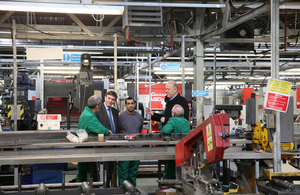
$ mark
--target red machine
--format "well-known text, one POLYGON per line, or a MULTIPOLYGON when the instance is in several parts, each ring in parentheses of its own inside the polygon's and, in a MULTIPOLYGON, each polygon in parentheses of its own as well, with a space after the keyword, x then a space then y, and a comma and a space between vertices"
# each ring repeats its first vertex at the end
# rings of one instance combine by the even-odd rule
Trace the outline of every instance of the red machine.
POLYGON ((176 148, 175 157, 176 166, 191 166, 191 160, 195 151, 195 150, 199 149, 199 141, 203 140, 206 156, 206 165, 218 162, 223 160, 224 152, 226 148, 230 147, 229 132, 229 121, 228 117, 226 113, 221 113, 219 114, 213 114, 195 129, 185 136, 181 141, 176 144, 176 148))

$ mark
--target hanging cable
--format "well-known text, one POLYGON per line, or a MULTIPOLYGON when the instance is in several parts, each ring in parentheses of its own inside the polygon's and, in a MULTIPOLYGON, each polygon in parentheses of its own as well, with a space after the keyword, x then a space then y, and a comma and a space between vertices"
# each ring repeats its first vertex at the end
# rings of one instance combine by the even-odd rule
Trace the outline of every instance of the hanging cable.
MULTIPOLYGON (((279 68, 280 68, 285 65, 289 63, 294 61, 295 60, 300 57, 300 55, 298 55, 298 56, 287 62, 286 62, 279 66, 279 68)), ((263 87, 265 81, 268 76, 270 76, 271 72, 269 72, 265 77, 263 81, 262 82, 261 87, 263 87)))

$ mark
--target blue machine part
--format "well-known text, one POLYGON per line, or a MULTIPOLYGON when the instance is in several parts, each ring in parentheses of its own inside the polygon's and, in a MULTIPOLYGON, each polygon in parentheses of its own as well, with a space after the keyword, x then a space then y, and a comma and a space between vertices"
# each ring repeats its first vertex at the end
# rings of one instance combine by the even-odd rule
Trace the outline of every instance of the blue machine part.
MULTIPOLYGON (((18 123, 22 123, 17 125, 19 126, 21 130, 30 129, 31 129, 32 113, 33 108, 30 107, 30 103, 28 100, 28 90, 34 90, 34 86, 33 82, 29 77, 28 71, 25 69, 18 69, 17 78, 17 104, 21 106, 21 120, 18 120, 18 123)), ((8 93, 6 92, 2 93, 3 101, 4 114, 9 112, 9 109, 6 107, 9 105, 13 105, 14 101, 14 96, 13 94, 14 90, 14 86, 13 88, 12 86, 8 88, 8 93)))

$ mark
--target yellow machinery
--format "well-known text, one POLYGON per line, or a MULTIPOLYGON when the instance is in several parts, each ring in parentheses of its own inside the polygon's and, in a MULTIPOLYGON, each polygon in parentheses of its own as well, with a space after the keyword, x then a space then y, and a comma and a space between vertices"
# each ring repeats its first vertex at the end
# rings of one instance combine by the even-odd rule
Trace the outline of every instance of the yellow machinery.
POLYGON ((253 134, 253 135, 252 139, 253 143, 257 145, 259 150, 263 150, 264 151, 272 149, 270 147, 268 136, 268 130, 262 126, 264 126, 261 121, 258 121, 254 129, 253 134))
MULTIPOLYGON (((265 128, 263 123, 260 121, 258 121, 254 129, 253 134, 252 140, 253 142, 259 148, 257 149, 265 151, 268 150, 272 150, 273 148, 273 142, 270 142, 269 140, 269 136, 267 128, 265 128)), ((291 143, 281 143, 281 150, 293 150, 294 146, 294 142, 289 142, 291 143)))

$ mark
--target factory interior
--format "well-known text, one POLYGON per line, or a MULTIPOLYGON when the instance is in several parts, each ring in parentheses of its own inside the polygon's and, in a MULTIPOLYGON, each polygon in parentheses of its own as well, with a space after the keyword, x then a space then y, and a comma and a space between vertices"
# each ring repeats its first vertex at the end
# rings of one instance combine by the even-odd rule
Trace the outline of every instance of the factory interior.
MULTIPOLYGON (((0 186, 0 195, 98 195, 102 194, 171 195, 217 195, 238 194, 293 195, 300 194, 300 152, 298 143, 300 139, 300 44, 298 40, 300 33, 300 4, 299 0, 100 0, 0 0, 0 186), (105 101, 95 106, 100 110, 111 92, 115 92, 117 97, 112 107, 118 111, 116 118, 129 111, 128 96, 135 101, 132 113, 137 113, 142 119, 142 130, 136 134, 116 133, 112 124, 111 135, 81 130, 80 118, 89 108, 94 114, 84 123, 89 123, 95 115, 99 124, 105 126, 88 103, 91 96, 95 95, 105 101), (168 123, 153 118, 159 115, 165 120, 168 104, 180 95, 187 103, 189 133, 183 133, 183 123, 176 124, 179 132, 162 133, 164 128, 176 116, 170 108, 168 123), (126 179, 120 183, 121 162, 139 162, 135 175, 136 183, 126 179), (83 182, 78 179, 79 167, 86 162, 90 171, 83 182), (172 86, 178 95, 168 97, 169 83, 177 84, 172 86), (174 178, 169 178, 167 171, 172 164, 174 178), (106 164, 112 165, 112 177, 106 169, 106 164), (84 133, 87 139, 81 139, 84 133)), ((127 174, 134 174, 128 169, 127 174)), ((137 119, 128 123, 136 123, 137 119)))

